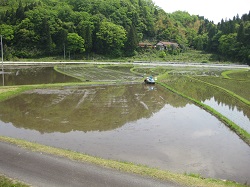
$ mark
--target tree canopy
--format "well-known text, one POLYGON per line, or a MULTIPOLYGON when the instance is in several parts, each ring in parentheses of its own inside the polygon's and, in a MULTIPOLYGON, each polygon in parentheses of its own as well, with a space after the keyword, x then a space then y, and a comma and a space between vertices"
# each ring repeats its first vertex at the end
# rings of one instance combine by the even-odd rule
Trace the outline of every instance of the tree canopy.
POLYGON ((65 45, 67 51, 71 51, 75 53, 94 53, 107 55, 120 56, 125 55, 130 56, 134 54, 137 49, 138 43, 146 41, 154 44, 160 41, 176 42, 183 48, 192 48, 215 53, 223 60, 229 59, 249 64, 250 60, 250 14, 244 14, 241 18, 237 15, 231 20, 223 20, 217 25, 201 16, 195 15, 191 15, 187 12, 177 11, 173 13, 166 13, 151 0, 17 0, 0 0, 0 34, 4 36, 3 40, 10 50, 13 56, 20 57, 34 57, 38 55, 58 55, 63 53, 65 45))

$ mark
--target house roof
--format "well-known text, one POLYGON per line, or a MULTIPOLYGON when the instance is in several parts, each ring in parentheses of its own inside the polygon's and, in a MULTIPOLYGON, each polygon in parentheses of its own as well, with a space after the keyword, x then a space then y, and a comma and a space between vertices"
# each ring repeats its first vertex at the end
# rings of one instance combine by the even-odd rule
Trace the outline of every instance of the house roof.
POLYGON ((162 46, 173 45, 177 47, 180 46, 176 43, 172 42, 167 42, 161 41, 156 44, 158 46, 162 46))
POLYGON ((154 46, 150 43, 143 42, 145 43, 142 42, 138 44, 140 45, 138 46, 154 46))

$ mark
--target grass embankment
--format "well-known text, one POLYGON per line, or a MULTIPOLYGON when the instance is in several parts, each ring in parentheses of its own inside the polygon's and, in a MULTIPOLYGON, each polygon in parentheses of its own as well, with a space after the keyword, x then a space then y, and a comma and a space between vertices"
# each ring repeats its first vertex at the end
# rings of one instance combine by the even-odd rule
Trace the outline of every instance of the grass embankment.
MULTIPOLYGON (((84 77, 75 76, 71 74, 61 70, 57 64, 55 67, 54 65, 54 70, 60 73, 68 76, 73 77, 81 81, 85 81, 84 77)), ((65 64, 64 67, 66 67, 65 64)))
MULTIPOLYGON (((198 106, 209 112, 216 117, 221 121, 233 131, 244 141, 250 146, 250 135, 247 131, 243 129, 227 118, 217 111, 215 110, 211 107, 197 100, 182 93, 176 90, 164 83, 160 82, 158 82, 158 84, 175 93, 191 101, 197 105, 198 106)), ((160 79, 162 80, 163 76, 162 75, 160 79)))
POLYGON ((33 151, 46 153, 67 158, 73 160, 91 163, 104 167, 115 169, 123 172, 127 172, 137 174, 148 177, 154 177, 152 178, 168 181, 182 185, 187 186, 211 187, 244 187, 245 185, 229 181, 225 181, 212 179, 207 179, 203 178, 198 175, 191 174, 189 175, 172 173, 168 171, 155 168, 151 168, 143 165, 138 165, 133 163, 102 159, 102 158, 95 157, 80 153, 47 146, 22 140, 5 137, 0 136, 0 141, 7 142, 33 151))
MULTIPOLYGON (((234 79, 236 78, 232 78, 231 76, 228 75, 232 74, 236 74, 245 72, 249 72, 249 70, 247 69, 241 69, 239 70, 231 70, 225 71, 221 73, 222 77, 226 79, 234 79)), ((243 78, 245 79, 242 78, 240 79, 235 79, 238 80, 243 80, 243 81, 247 79, 243 78)))
POLYGON ((226 93, 227 93, 239 100, 249 106, 250 106, 250 101, 244 98, 229 90, 214 84, 198 79, 195 78, 190 76, 187 76, 188 78, 193 79, 197 81, 201 82, 208 85, 219 89, 226 93))
POLYGON ((74 77, 82 81, 96 81, 101 82, 103 81, 121 83, 132 83, 141 82, 141 77, 136 76, 136 75, 129 70, 133 67, 130 65, 118 65, 120 66, 114 65, 69 65, 65 66, 56 66, 55 69, 58 72, 69 76, 74 77))
POLYGON ((25 91, 31 89, 31 87, 29 86, 7 86, 5 87, 0 87, 0 102, 4 100, 8 99, 25 91))
POLYGON ((15 180, 10 179, 4 176, 0 175, 0 187, 28 187, 28 185, 22 183, 15 180))
POLYGON ((106 85, 117 84, 113 82, 112 83, 110 82, 74 82, 72 83, 59 83, 49 84, 31 85, 11 86, 8 86, 0 87, 0 102, 6 100, 19 94, 25 91, 35 89, 49 88, 58 87, 58 88, 68 86, 79 86, 102 85, 106 85))
POLYGON ((63 56, 45 57, 33 59, 12 59, 12 61, 43 62, 73 62, 71 61, 78 62, 84 62, 82 61, 89 62, 126 62, 145 61, 149 62, 153 61, 164 62, 183 62, 216 63, 227 63, 229 64, 231 62, 222 62, 218 60, 218 55, 211 54, 196 50, 188 50, 182 53, 170 54, 167 52, 161 51, 154 49, 156 50, 143 50, 136 53, 135 56, 129 57, 120 57, 120 58, 100 55, 94 54, 88 56, 84 55, 81 55, 75 56, 75 59, 64 59, 63 56))
POLYGON ((207 63, 211 63, 211 62, 215 63, 219 63, 217 55, 215 55, 211 54, 196 50, 188 50, 182 53, 170 54, 167 52, 156 50, 151 50, 151 51, 144 52, 146 51, 139 52, 133 57, 128 60, 131 61, 150 61, 169 62, 192 62, 207 63))

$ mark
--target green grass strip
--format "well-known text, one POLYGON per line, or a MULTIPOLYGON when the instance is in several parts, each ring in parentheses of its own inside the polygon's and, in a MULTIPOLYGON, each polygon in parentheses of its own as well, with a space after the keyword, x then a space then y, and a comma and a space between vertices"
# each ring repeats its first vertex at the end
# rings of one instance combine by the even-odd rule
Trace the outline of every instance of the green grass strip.
POLYGON ((245 185, 234 182, 212 179, 206 179, 201 177, 197 175, 189 175, 172 173, 168 171, 155 168, 151 168, 143 165, 138 165, 130 162, 126 162, 111 160, 104 159, 97 157, 95 157, 73 151, 60 149, 39 144, 30 142, 23 140, 6 137, 0 136, 0 141, 7 142, 12 144, 17 145, 23 148, 38 152, 42 152, 48 154, 64 157, 73 160, 80 161, 98 165, 104 167, 115 169, 124 172, 132 173, 137 174, 144 176, 167 181, 186 186, 212 187, 243 187, 247 185, 245 185))
POLYGON ((235 98, 239 100, 249 106, 250 106, 250 101, 238 95, 231 91, 217 85, 210 83, 209 83, 205 81, 200 80, 193 77, 187 76, 188 78, 193 79, 200 82, 204 83, 208 85, 219 89, 229 94, 235 98))
POLYGON ((30 89, 33 89, 29 86, 7 86, 3 87, 0 87, 0 102, 6 100, 19 94, 30 89))
POLYGON ((250 146, 250 135, 247 131, 243 129, 227 118, 217 111, 215 110, 211 107, 207 105, 202 103, 199 101, 180 92, 179 92, 171 87, 164 83, 158 82, 158 84, 175 93, 191 101, 197 105, 198 106, 209 112, 216 117, 221 121, 228 127, 233 131, 244 141, 250 146))
POLYGON ((28 85, 10 86, 0 86, 0 102, 11 98, 25 91, 34 89, 51 88, 55 87, 53 88, 59 87, 57 88, 68 86, 90 86, 107 85, 111 85, 122 84, 122 83, 118 81, 116 82, 82 82, 64 83, 45 84, 33 85, 28 85))
POLYGON ((0 176, 0 187, 28 187, 28 185, 22 183, 15 180, 13 180, 5 176, 1 175, 0 176))
POLYGON ((57 72, 62 74, 65 75, 75 78, 81 81, 85 81, 84 77, 81 77, 75 76, 69 73, 64 72, 66 71, 61 71, 60 68, 61 68, 65 66, 66 65, 62 66, 61 64, 59 69, 59 66, 57 64, 55 67, 54 65, 54 70, 57 72))
MULTIPOLYGON (((221 75, 224 77, 222 78, 229 79, 234 79, 229 76, 227 75, 234 73, 239 73, 244 72, 249 70, 247 69, 242 69, 240 70, 230 70, 222 72, 221 75)), ((239 80, 246 80, 244 79, 236 79, 239 80)))

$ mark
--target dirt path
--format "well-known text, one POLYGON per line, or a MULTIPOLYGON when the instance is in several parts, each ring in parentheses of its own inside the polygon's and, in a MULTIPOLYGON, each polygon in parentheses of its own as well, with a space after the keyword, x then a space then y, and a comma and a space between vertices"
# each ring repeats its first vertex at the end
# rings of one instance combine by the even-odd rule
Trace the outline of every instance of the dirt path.
POLYGON ((141 186, 145 187, 149 186, 160 187, 177 187, 177 185, 161 181, 154 180, 150 178, 147 178, 136 175, 125 173, 120 172, 116 170, 110 169, 105 168, 94 165, 89 164, 70 160, 50 155, 30 151, 4 142, 0 142, 0 173, 12 178, 22 181, 33 186, 51 186, 55 187, 70 186, 72 187, 81 186, 81 187, 86 186, 90 187, 95 186, 106 186, 110 187, 115 186, 128 186, 130 187, 134 186, 138 187, 141 186))
POLYGON ((24 65, 28 66, 33 65, 47 65, 74 64, 112 64, 116 65, 123 64, 127 64, 153 66, 165 66, 184 67, 208 67, 233 69, 250 69, 250 66, 246 65, 232 64, 223 64, 201 63, 181 62, 153 62, 139 61, 131 63, 125 62, 83 62, 79 61, 59 62, 31 62, 33 61, 27 62, 20 62, 6 61, 5 63, 4 61, 4 65, 24 65))

